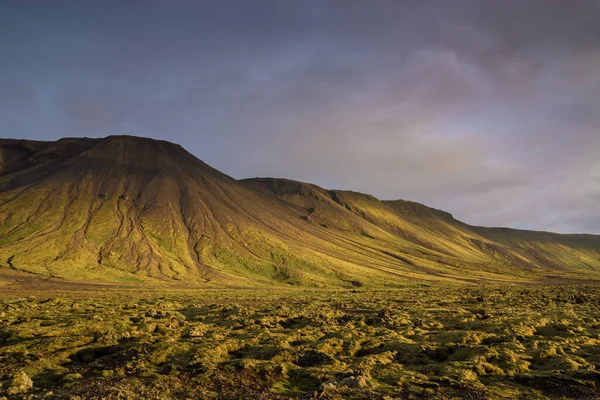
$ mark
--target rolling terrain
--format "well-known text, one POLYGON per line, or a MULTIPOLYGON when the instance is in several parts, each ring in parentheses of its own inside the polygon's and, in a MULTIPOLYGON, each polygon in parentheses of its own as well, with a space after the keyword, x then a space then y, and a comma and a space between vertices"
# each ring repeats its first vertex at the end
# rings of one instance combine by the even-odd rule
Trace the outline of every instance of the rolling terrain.
POLYGON ((215 170, 174 143, 130 136, 111 136, 103 139, 67 138, 52 142, 0 139, 0 280, 37 277, 58 282, 78 281, 132 285, 142 284, 200 286, 274 287, 279 286, 344 287, 391 287, 414 281, 433 282, 539 283, 600 279, 600 236, 559 234, 471 226, 454 219, 449 213, 404 200, 382 201, 370 195, 340 190, 327 190, 311 184, 282 179, 264 178, 236 180, 215 170))
POLYGON ((409 285, 391 290, 254 289, 172 289, 78 291, 0 290, 0 395, 11 399, 212 399, 221 400, 321 399, 334 400, 357 399, 597 399, 600 395, 600 329, 599 287, 589 285, 565 286, 485 286, 409 285))

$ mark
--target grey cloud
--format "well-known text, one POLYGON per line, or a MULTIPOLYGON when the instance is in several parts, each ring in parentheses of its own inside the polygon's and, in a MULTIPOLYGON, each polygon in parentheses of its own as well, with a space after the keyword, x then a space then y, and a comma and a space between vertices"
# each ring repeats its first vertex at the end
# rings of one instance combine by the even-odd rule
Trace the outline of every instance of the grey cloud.
POLYGON ((23 82, 15 81, 5 81, 0 83, 0 107, 6 110, 15 111, 32 108, 35 102, 35 96, 33 88, 29 85, 23 82))
POLYGON ((4 50, 0 86, 0 135, 47 139, 66 136, 130 133, 176 141, 210 164, 235 177, 280 176, 314 182, 323 186, 365 191, 382 198, 410 198, 454 213, 457 217, 474 224, 519 226, 533 229, 600 232, 597 214, 600 135, 600 3, 595 0, 560 1, 480 0, 433 1, 361 0, 276 0, 206 2, 151 0, 147 1, 63 1, 35 3, 7 2, 0 17, 0 44, 4 50))

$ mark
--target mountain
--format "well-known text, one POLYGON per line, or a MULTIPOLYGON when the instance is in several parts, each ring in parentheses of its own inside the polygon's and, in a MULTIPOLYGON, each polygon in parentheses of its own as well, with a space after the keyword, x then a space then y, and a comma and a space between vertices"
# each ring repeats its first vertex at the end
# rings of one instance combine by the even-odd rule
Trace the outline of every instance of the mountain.
POLYGON ((52 142, 0 139, 0 275, 37 276, 44 279, 125 284, 170 284, 180 286, 241 286, 384 287, 416 282, 546 282, 550 280, 597 279, 600 275, 600 235, 564 235, 499 228, 474 227, 456 220, 448 213, 405 200, 381 201, 370 195, 347 191, 329 190, 307 183, 271 178, 236 180, 210 167, 176 144, 132 136, 111 136, 103 139, 67 138, 52 142))

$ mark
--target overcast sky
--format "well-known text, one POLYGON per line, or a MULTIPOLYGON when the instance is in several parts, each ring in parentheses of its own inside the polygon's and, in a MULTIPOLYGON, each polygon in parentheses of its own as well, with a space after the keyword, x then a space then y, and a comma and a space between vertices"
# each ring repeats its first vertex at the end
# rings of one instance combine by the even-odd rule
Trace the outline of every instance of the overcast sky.
POLYGON ((0 137, 51 140, 67 136, 99 137, 124 133, 175 141, 214 167, 234 177, 274 176, 312 182, 328 188, 347 189, 370 193, 382 199, 410 199, 449 211, 467 223, 566 232, 600 232, 600 0, 413 0, 321 0, 225 1, 221 0, 17 1, 0 0, 0 137))

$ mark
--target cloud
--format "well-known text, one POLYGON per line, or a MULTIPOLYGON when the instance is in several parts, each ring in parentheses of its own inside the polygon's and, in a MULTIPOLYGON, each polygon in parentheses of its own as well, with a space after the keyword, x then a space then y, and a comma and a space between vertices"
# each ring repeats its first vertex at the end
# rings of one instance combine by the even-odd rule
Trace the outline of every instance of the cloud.
POLYGON ((482 225, 520 226, 533 229, 600 233, 600 221, 597 217, 600 111, 600 29, 597 23, 600 5, 596 0, 581 0, 575 3, 554 0, 458 1, 377 0, 368 4, 359 0, 302 1, 278 0, 203 2, 150 0, 126 2, 58 1, 33 7, 14 1, 0 16, 0 44, 3 49, 3 77, 0 83, 0 135, 46 139, 82 135, 100 136, 124 132, 176 141, 208 163, 235 177, 279 176, 315 182, 324 186, 364 191, 386 199, 406 198, 447 210, 467 222, 482 225))
POLYGON ((32 87, 24 82, 14 81, 8 81, 0 82, 0 108, 13 112, 16 111, 25 110, 34 106, 35 100, 35 95, 32 87))

